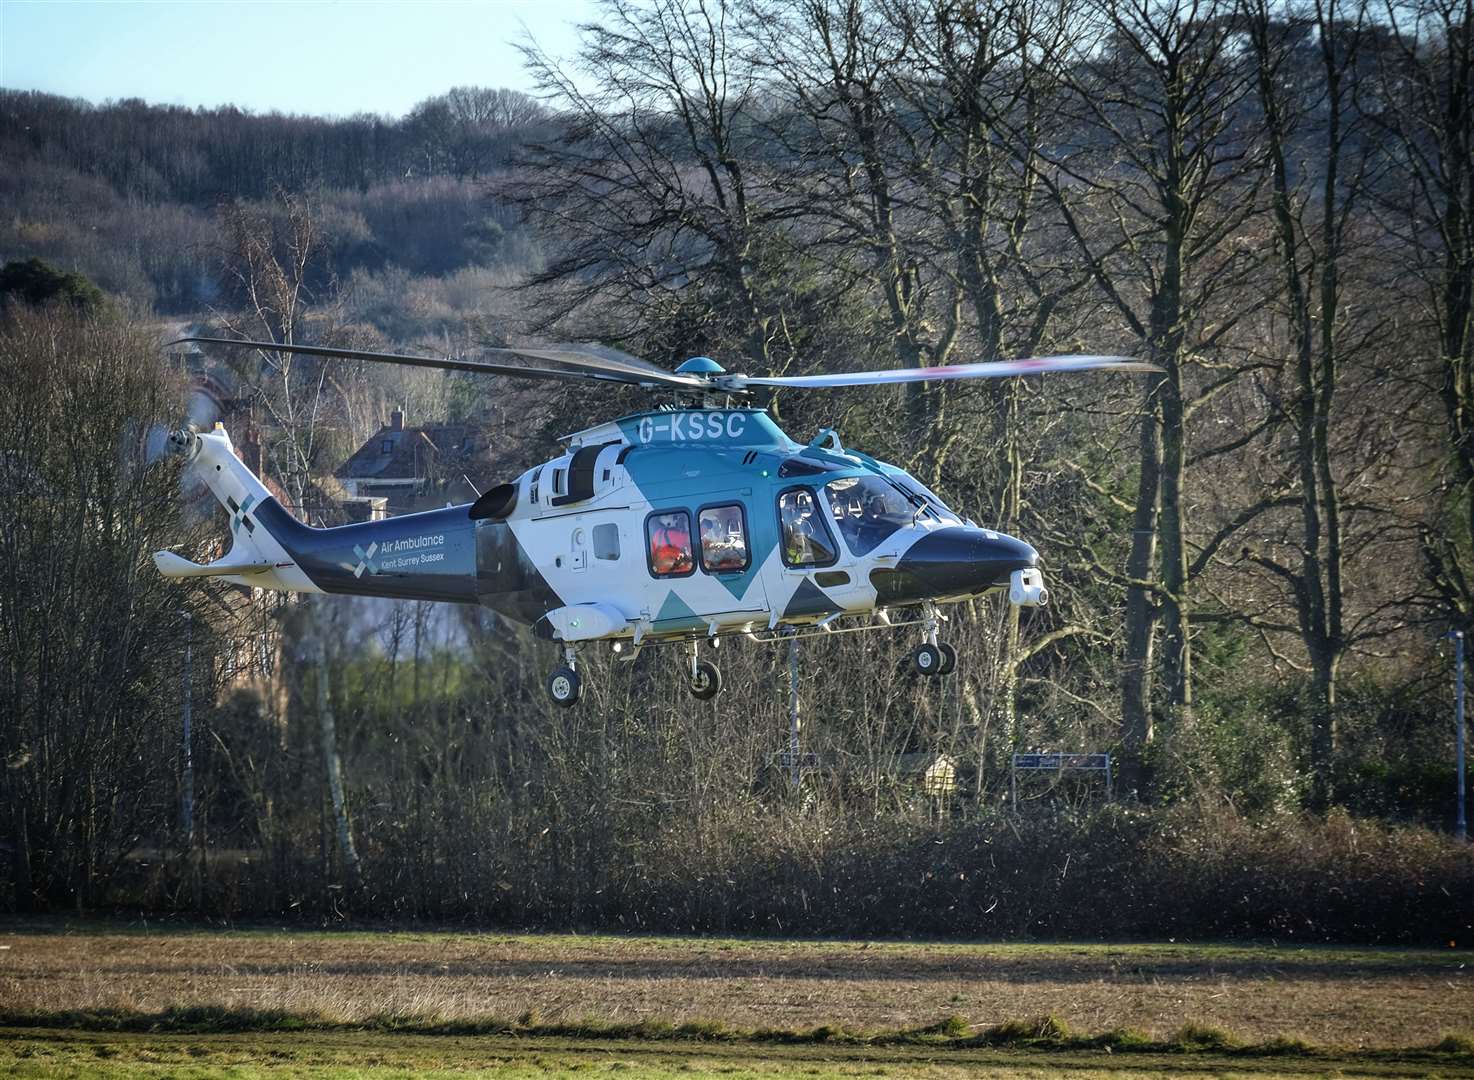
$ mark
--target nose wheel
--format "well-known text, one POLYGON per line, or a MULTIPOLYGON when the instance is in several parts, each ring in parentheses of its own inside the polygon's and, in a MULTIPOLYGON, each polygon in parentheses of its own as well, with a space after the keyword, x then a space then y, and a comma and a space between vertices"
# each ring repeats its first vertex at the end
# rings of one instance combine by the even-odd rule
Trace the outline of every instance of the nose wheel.
POLYGON ((911 659, 913 668, 917 673, 928 677, 950 675, 957 667, 957 651, 951 644, 938 641, 939 625, 942 619, 933 605, 928 604, 924 609, 924 642, 913 651, 911 659))
POLYGON ((943 661, 939 646, 928 643, 923 643, 912 652, 912 665, 917 673, 929 676, 939 674, 943 661))
POLYGON ((952 674, 956 669, 958 657, 956 649, 948 643, 942 642, 938 647, 942 653, 943 661, 939 674, 944 676, 952 674))
POLYGON ((953 646, 944 641, 937 644, 923 643, 914 650, 911 659, 912 667, 917 673, 926 676, 943 676, 951 674, 957 666, 957 652, 953 646))

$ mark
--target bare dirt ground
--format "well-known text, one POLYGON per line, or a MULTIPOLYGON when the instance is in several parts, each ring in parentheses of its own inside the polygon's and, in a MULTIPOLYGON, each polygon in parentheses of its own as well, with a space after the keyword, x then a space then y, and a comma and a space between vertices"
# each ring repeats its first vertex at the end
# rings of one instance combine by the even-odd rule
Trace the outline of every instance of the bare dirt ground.
POLYGON ((960 944, 775 941, 446 932, 232 931, 0 922, 0 1010, 31 1011, 112 1008, 146 1011, 197 1004, 272 1009, 350 1021, 388 1012, 428 1018, 531 1017, 538 1021, 720 1020, 734 1027, 799 1029, 828 1024, 867 1030, 915 1027, 957 1014, 980 1026, 1053 1014, 1077 1031, 1093 1033, 1129 1026, 1163 1039, 1187 1021, 1217 1026, 1248 1042, 1287 1036, 1344 1048, 1428 1046, 1447 1032, 1474 1028, 1474 992, 1467 951, 1167 944, 960 944))

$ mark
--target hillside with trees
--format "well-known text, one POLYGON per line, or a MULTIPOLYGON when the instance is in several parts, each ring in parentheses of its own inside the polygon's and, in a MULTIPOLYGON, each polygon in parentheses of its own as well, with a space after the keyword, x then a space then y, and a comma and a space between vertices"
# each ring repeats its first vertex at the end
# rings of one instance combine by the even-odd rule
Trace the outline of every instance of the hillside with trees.
MULTIPOLYGON (((1449 629, 1468 629, 1474 590, 1474 27, 1467 2, 1027 0, 610 0, 573 56, 526 55, 539 93, 457 87, 398 118, 269 116, 0 92, 0 264, 34 259, 97 284, 112 300, 90 314, 14 296, 0 326, 0 458, 16 498, 0 509, 5 726, 0 791, 12 840, 0 904, 405 915, 610 926, 839 933, 1300 935, 1390 941, 1468 933, 1470 852, 1454 841, 1449 629), (1039 547, 1055 602, 1022 614, 997 597, 956 607, 946 633, 964 659, 950 681, 909 675, 904 634, 838 635, 802 648, 803 739, 824 764, 793 791, 771 767, 787 733, 787 657, 750 644, 723 659, 729 690, 712 705, 692 703, 669 660, 590 658, 590 699, 569 715, 543 699, 544 652, 490 614, 163 588, 145 559, 151 543, 212 544, 220 522, 172 508, 173 478, 139 435, 185 411, 187 371, 156 348, 166 322, 298 343, 438 351, 547 340, 599 340, 664 364, 710 354, 731 371, 802 373, 1089 351, 1151 359, 1162 373, 1129 379, 1052 378, 771 396, 770 409, 801 442, 822 428, 913 473, 978 522, 1039 547), (1064 784, 1011 805, 1009 755, 1030 749, 1113 752, 1122 768, 1113 803, 1064 784), (185 658, 166 606, 192 613, 195 826, 180 836, 179 684, 185 658), (901 767, 920 754, 955 762, 957 789, 939 798, 901 767), (66 644, 44 631, 61 609, 82 611, 66 644), (62 440, 89 394, 114 403, 62 440), (100 667, 84 659, 113 639, 132 643, 100 667), (79 443, 140 448, 104 462, 79 443), (85 672, 57 691, 61 656, 85 672)), ((632 391, 554 390, 264 355, 198 358, 236 389, 271 474, 303 517, 331 520, 331 472, 401 404, 415 423, 468 422, 491 436, 483 488, 546 457, 551 437, 640 406, 632 391)))

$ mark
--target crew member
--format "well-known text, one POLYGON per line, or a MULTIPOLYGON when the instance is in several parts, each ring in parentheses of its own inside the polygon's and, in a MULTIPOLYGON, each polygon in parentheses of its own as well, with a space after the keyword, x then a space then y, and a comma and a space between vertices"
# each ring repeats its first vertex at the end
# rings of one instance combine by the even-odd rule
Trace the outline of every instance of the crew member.
POLYGON ((656 518, 650 535, 652 565, 656 574, 673 574, 686 572, 691 566, 691 545, 689 533, 684 524, 684 514, 670 514, 656 518))

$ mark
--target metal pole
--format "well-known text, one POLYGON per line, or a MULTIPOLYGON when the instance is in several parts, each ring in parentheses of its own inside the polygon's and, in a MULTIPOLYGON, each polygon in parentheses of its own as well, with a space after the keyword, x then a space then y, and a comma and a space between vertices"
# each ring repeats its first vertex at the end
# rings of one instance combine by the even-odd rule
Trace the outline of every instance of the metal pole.
POLYGON ((791 767, 791 783, 796 789, 800 782, 799 744, 798 669, 798 648, 796 636, 790 636, 788 654, 790 689, 789 711, 790 717, 790 741, 789 748, 791 767))
POLYGON ((1464 662, 1464 636, 1462 631, 1451 631, 1448 636, 1454 639, 1456 655, 1456 779, 1457 798, 1456 813, 1456 835, 1461 841, 1467 838, 1465 767, 1465 685, 1464 662))
POLYGON ((184 633, 185 645, 183 671, 182 738, 182 752, 183 770, 180 815, 180 828, 185 849, 191 849, 194 836, 194 778, 192 760, 192 614, 186 611, 184 615, 184 633))

